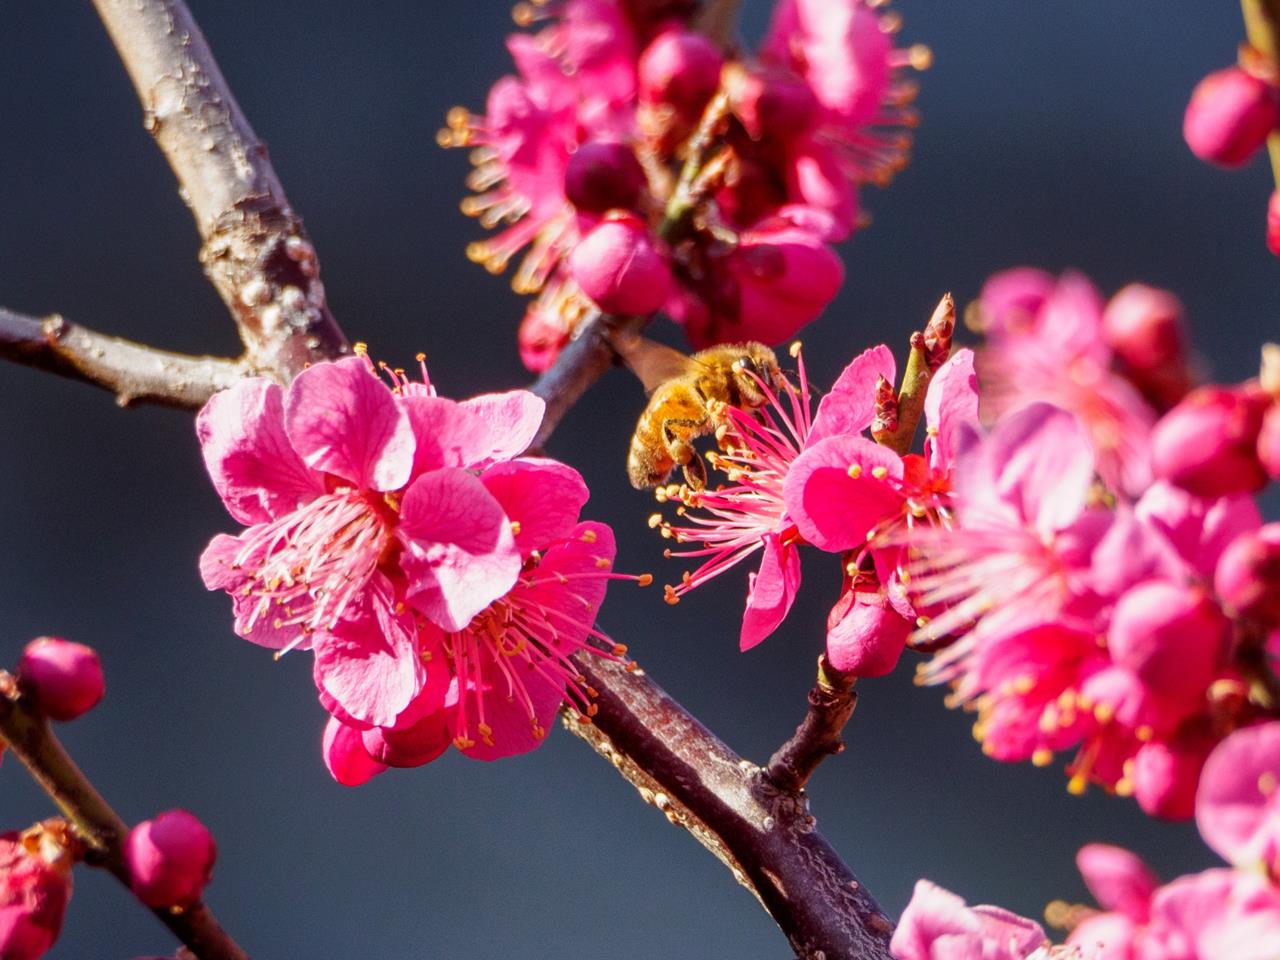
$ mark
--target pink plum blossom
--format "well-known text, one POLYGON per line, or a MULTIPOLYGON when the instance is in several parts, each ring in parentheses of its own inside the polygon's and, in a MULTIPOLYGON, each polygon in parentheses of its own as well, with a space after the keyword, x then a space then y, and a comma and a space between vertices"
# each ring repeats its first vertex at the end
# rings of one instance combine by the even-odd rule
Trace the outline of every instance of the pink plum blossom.
POLYGON ((667 299, 671 286, 671 272, 665 256, 643 222, 638 217, 613 215, 595 227, 577 244, 568 262, 571 275, 581 290, 605 312, 622 316, 645 316, 658 309, 667 299))
POLYGON ((1257 445, 1264 415, 1272 400, 1252 383, 1238 387, 1205 386, 1194 390, 1160 420, 1153 433, 1152 457, 1156 476, 1199 496, 1210 498, 1261 490, 1269 479, 1258 458, 1257 445))
POLYGON ((569 657, 581 650, 612 658, 620 658, 625 649, 612 644, 593 626, 609 580, 623 578, 611 571, 615 548, 612 531, 602 524, 577 521, 588 489, 575 471, 554 461, 527 459, 495 465, 480 477, 511 518, 523 564, 515 585, 460 629, 444 630, 425 622, 421 628, 431 636, 428 669, 437 664, 447 673, 447 688, 439 699, 426 694, 407 711, 407 719, 394 725, 360 727, 349 717, 334 709, 323 744, 330 771, 339 782, 352 785, 363 782, 386 766, 419 766, 438 757, 451 744, 471 758, 490 760, 532 750, 541 744, 560 704, 568 699, 584 717, 594 714, 593 692, 584 686, 569 657))
POLYGON ((890 944, 890 953, 898 960, 1024 960, 1049 943, 1039 923, 997 907, 981 905, 970 907, 958 896, 926 880, 916 882, 912 898, 900 919, 890 944))
POLYGON ((1098 472, 1113 492, 1136 498, 1151 483, 1150 437, 1155 414, 1132 384, 1112 371, 1114 356, 1103 335, 1103 302, 1096 288, 1082 275, 1067 272, 1046 292, 1043 274, 1022 269, 1008 277, 994 276, 983 292, 993 297, 992 303, 979 309, 986 322, 987 346, 979 355, 978 371, 983 387, 984 415, 999 418, 1034 402, 1050 403, 1074 415, 1084 428, 1092 446, 1098 472))

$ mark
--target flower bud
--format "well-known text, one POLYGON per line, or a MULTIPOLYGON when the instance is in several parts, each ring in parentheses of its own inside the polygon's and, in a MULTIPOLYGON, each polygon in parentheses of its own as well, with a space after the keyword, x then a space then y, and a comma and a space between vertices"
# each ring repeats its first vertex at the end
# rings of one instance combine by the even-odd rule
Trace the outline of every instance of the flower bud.
POLYGON ((913 625, 891 607, 883 589, 872 591, 857 591, 847 588, 829 614, 826 647, 828 661, 836 670, 858 677, 883 676, 893 671, 904 649, 913 625))
POLYGON ((1242 166, 1262 145, 1279 120, 1275 91, 1269 84, 1237 67, 1233 66, 1211 73, 1200 81, 1194 89, 1184 116, 1183 132, 1190 149, 1201 159, 1227 167, 1242 166))
POLYGON ((1199 775, 1212 744, 1198 740, 1187 744, 1156 741, 1145 743, 1134 756, 1132 776, 1134 796, 1142 810, 1152 816, 1168 820, 1186 820, 1193 816, 1199 775))
POLYGON ((1258 458, 1257 443, 1266 404, 1266 395, 1251 389, 1207 386, 1193 391, 1159 421, 1152 434, 1152 461, 1156 475, 1198 496, 1211 499, 1232 494, 1253 492, 1265 486, 1267 477, 1258 458))
POLYGON ((125 843, 125 858, 130 874, 131 888, 141 902, 152 908, 187 908, 198 902, 211 877, 216 855, 216 845, 207 828, 193 815, 183 809, 174 809, 138 824, 130 832, 125 843))
POLYGON ((637 217, 624 216, 605 220, 583 238, 572 252, 569 261, 570 272, 579 286, 604 312, 621 316, 644 316, 656 311, 667 299, 671 285, 671 271, 666 259, 657 248, 649 231, 637 217))
POLYGON ((598 141, 581 145, 569 160, 565 174, 565 194, 577 209, 585 212, 602 214, 614 208, 634 209, 646 184, 645 174, 632 149, 624 144, 598 141))
POLYGON ((0 958, 7 960, 36 960, 47 952, 58 937, 72 889, 71 870, 73 859, 66 846, 63 835, 68 828, 64 821, 48 821, 26 831, 0 834, 0 958))
POLYGON ((738 311, 736 327, 727 328, 713 341, 751 339, 773 344, 786 341, 822 312, 839 291, 845 276, 842 261, 821 238, 823 230, 786 216, 779 216, 744 233, 738 246, 729 257, 729 268, 738 288, 738 311))
POLYGON ((682 117, 688 120, 696 119, 719 87, 722 57, 718 48, 710 39, 698 32, 673 28, 660 33, 641 54, 637 66, 640 102, 644 104, 663 104, 671 106, 682 117))
POLYGON ((29 642, 19 662, 18 677, 21 689, 38 711, 53 720, 66 721, 72 720, 91 710, 103 697, 105 690, 104 676, 99 658, 95 651, 87 646, 55 637, 42 637, 29 642))
POLYGON ((1258 437, 1257 452, 1259 461, 1272 480, 1280 480, 1280 402, 1268 408, 1264 416, 1258 437))
POLYGON ((520 358, 527 369, 534 373, 541 373, 550 368, 571 337, 560 317, 541 308, 539 301, 534 300, 528 308, 517 330, 517 342, 520 358))
POLYGON ((1110 654, 1114 661, 1130 670, 1159 696, 1178 701, 1192 700, 1201 697, 1213 679, 1224 657, 1227 628, 1226 619, 1211 598, 1197 588, 1156 580, 1140 584, 1127 591, 1116 604, 1107 637, 1110 654))
POLYGON ((739 70, 733 72, 727 84, 732 112, 755 141, 767 137, 775 141, 793 143, 804 137, 818 122, 821 107, 810 86, 790 73, 782 71, 754 71, 739 70))
POLYGON ((346 725, 332 716, 326 726, 322 741, 322 754, 326 767, 335 781, 344 786, 352 787, 361 785, 386 770, 386 765, 374 760, 364 748, 361 731, 346 725))
POLYGON ((1220 557, 1214 575, 1214 588, 1227 610, 1235 616, 1260 623, 1267 627, 1280 626, 1280 523, 1271 523, 1256 530, 1245 533, 1233 540, 1220 557))
POLYGON ((1118 358, 1124 371, 1146 397, 1162 409, 1169 409, 1184 396, 1191 386, 1182 304, 1174 295, 1164 290, 1136 283, 1123 287, 1108 303, 1103 318, 1103 335, 1118 358))

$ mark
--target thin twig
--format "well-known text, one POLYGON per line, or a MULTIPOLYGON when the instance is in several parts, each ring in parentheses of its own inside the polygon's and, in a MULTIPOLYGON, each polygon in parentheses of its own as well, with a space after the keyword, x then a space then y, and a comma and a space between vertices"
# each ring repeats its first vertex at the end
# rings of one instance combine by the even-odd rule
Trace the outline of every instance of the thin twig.
POLYGON ((911 334, 908 359, 896 405, 896 424, 894 428, 876 436, 877 441, 904 456, 911 448, 924 408, 924 402, 932 377, 947 359, 951 350, 956 318, 953 296, 948 292, 941 299, 924 330, 911 334))
POLYGON ((242 362, 224 358, 191 356, 163 351, 119 338, 108 336, 66 321, 58 314, 37 318, 0 308, 0 357, 104 388, 114 394, 120 407, 146 403, 196 410, 215 392, 228 387, 249 372, 242 362))
POLYGON ((823 760, 844 750, 842 732, 856 705, 855 677, 836 670, 827 662, 825 655, 818 657, 817 679, 808 696, 808 712, 792 737, 773 754, 765 770, 765 777, 780 790, 794 792, 802 790, 815 770, 823 760))
POLYGON ((642 796, 719 858, 775 919, 798 957, 808 960, 886 960, 893 926, 870 895, 820 833, 803 794, 778 789, 756 765, 737 755, 640 670, 629 671, 621 664, 580 652, 573 659, 589 685, 597 691, 598 712, 590 724, 566 714, 565 725, 617 768, 642 796))
POLYGON ((189 10, 181 0, 93 0, 135 86, 144 110, 144 123, 173 168, 204 243, 199 255, 206 274, 235 318, 252 367, 288 380, 315 359, 341 355, 348 350, 347 342, 327 307, 315 252, 272 167, 266 151, 242 113, 189 10))
MULTIPOLYGON (((10 674, 0 671, 0 741, 4 741, 73 825, 77 835, 93 851, 87 861, 107 869, 128 889, 131 877, 122 851, 128 828, 69 756, 51 730, 48 721, 30 709, 10 674)), ((221 927, 207 906, 201 903, 180 912, 157 908, 152 911, 199 960, 247 960, 246 954, 221 927)))

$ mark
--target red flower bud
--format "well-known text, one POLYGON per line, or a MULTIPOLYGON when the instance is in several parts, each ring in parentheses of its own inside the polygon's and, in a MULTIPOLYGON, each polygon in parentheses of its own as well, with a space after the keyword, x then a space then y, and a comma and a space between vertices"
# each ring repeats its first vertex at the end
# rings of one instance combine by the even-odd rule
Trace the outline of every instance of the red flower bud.
POLYGON ((809 85, 793 75, 780 71, 736 71, 728 88, 733 112, 753 139, 769 137, 779 141, 793 142, 803 137, 817 123, 821 106, 809 85))
POLYGON ((1199 589, 1164 581, 1147 581, 1127 591, 1116 604, 1107 637, 1112 660, 1131 671, 1156 695, 1167 700, 1184 702, 1201 698, 1224 659, 1228 622, 1212 599, 1199 589))
POLYGON ((671 284, 671 271, 666 259, 658 250, 648 229, 637 217, 625 216, 604 221, 584 237, 571 254, 569 264, 572 276, 579 286, 604 312, 622 316, 647 315, 661 307, 668 297, 671 284))
POLYGON ((684 119, 696 119, 719 87, 722 57, 718 48, 710 39, 699 33, 676 28, 665 31, 657 36, 642 53, 637 64, 640 101, 645 104, 663 104, 671 106, 684 119))
POLYGON ((18 666, 18 677, 21 689, 38 711, 54 721, 71 721, 91 710, 103 697, 105 690, 104 676, 99 658, 95 651, 85 645, 53 637, 42 637, 31 641, 26 647, 18 666))
POLYGON ((581 145, 569 160, 565 175, 565 191, 568 198, 579 210, 591 213, 603 213, 616 208, 633 209, 646 185, 645 175, 632 149, 621 143, 594 142, 581 145))
POLYGON ((152 820, 142 821, 130 831, 125 844, 125 859, 129 869, 132 889, 140 901, 153 908, 187 908, 198 902, 211 877, 216 855, 216 845, 207 828, 194 816, 185 810, 175 809, 160 814, 152 820))
POLYGON ((1236 616, 1259 622, 1268 627, 1280 626, 1280 523, 1272 523, 1236 537, 1221 555, 1214 573, 1214 587, 1227 610, 1236 616))
POLYGON ((1191 386, 1182 305, 1176 297, 1167 291, 1136 283, 1122 288, 1108 303, 1103 317, 1103 331, 1105 339, 1118 358, 1124 371, 1145 396, 1162 409, 1169 409, 1184 396, 1191 386))
POLYGON ((1280 120, 1275 91, 1268 83, 1234 66, 1209 74, 1196 85, 1186 110, 1183 127, 1184 137, 1192 151, 1201 159, 1228 167, 1242 166, 1260 148, 1280 120))
POLYGON ((1152 434, 1153 467, 1157 476, 1198 496, 1211 499, 1232 494, 1256 491, 1266 485, 1267 477, 1258 458, 1258 438, 1269 397, 1255 389, 1206 386, 1193 391, 1158 422, 1152 434))
POLYGON ((1195 795, 1201 770, 1213 743, 1197 741, 1185 744, 1154 741, 1144 744, 1135 755, 1133 772, 1134 796, 1142 810, 1152 816, 1168 820, 1186 820, 1194 815, 1195 795))

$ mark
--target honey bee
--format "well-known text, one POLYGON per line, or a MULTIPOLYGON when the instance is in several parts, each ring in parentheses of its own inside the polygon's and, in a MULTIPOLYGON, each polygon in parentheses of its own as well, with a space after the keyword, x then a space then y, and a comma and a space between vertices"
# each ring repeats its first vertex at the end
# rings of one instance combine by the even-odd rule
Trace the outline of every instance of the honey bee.
POLYGON ((715 412, 717 402, 749 410, 763 406, 768 399, 764 387, 780 389, 784 381, 774 351, 758 342, 721 345, 688 355, 641 337, 615 339, 615 349, 649 392, 649 400, 638 421, 629 449, 628 474, 632 485, 639 490, 664 483, 676 466, 681 466, 685 482, 694 490, 706 487, 706 467, 693 445, 694 439, 712 433, 722 421, 715 412))

